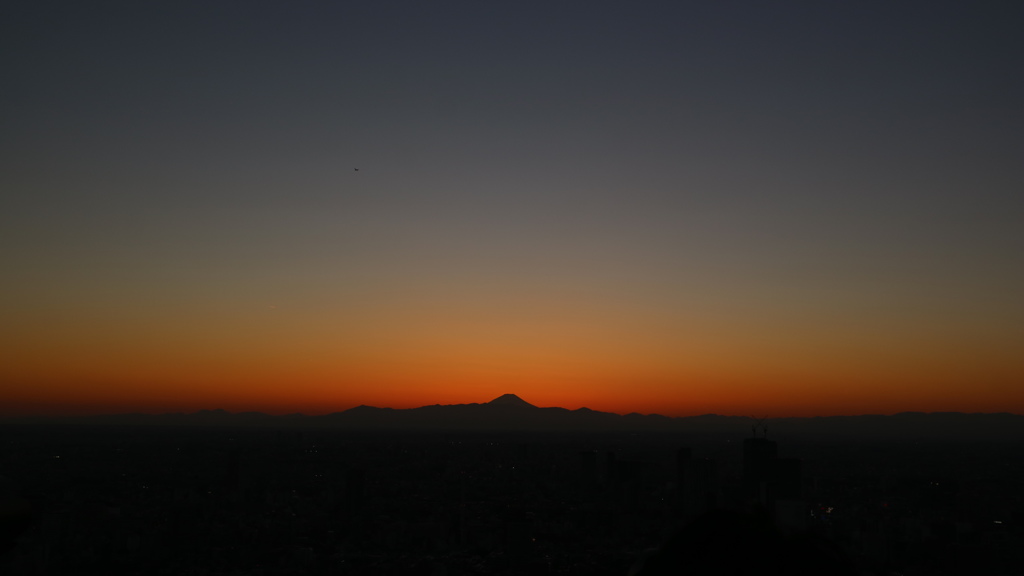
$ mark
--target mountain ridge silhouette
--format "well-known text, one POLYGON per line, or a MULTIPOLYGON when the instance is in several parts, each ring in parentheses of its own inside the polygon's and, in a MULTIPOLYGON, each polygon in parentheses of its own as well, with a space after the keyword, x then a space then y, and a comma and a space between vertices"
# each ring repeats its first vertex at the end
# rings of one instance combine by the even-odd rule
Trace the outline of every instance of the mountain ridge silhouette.
MULTIPOLYGON (((0 424, 24 424, 238 427, 288 427, 375 431, 452 432, 467 431, 540 432, 648 432, 711 435, 749 436, 756 420, 750 417, 709 414, 681 417, 633 413, 624 415, 585 408, 539 407, 513 394, 505 394, 484 403, 433 405, 401 409, 363 405, 323 415, 286 414, 272 415, 260 412, 232 413, 222 409, 202 410, 193 413, 133 414, 51 417, 42 416, 0 417, 0 424)), ((980 440, 1024 441, 1024 416, 1010 413, 904 412, 892 415, 825 416, 772 418, 768 420, 769 438, 876 439, 969 441, 980 440)))
POLYGON ((487 403, 488 405, 497 406, 502 406, 516 408, 537 408, 537 406, 525 401, 515 394, 507 393, 494 399, 487 403))

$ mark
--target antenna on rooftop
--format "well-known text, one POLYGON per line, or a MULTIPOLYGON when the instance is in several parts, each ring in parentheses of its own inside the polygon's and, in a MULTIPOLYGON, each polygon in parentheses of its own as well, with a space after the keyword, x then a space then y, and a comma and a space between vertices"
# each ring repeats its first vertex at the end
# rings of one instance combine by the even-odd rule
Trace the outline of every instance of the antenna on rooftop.
POLYGON ((756 422, 752 426, 752 437, 757 438, 757 431, 760 427, 761 431, 761 437, 766 439, 767 431, 767 426, 765 423, 768 417, 767 415, 759 419, 754 416, 749 417, 756 422))

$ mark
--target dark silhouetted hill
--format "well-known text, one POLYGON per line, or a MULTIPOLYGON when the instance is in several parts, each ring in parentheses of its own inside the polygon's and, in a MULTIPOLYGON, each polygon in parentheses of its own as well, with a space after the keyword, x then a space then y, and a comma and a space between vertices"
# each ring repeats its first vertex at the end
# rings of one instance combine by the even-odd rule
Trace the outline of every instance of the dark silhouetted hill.
POLYGON ((516 409, 523 409, 536 408, 536 406, 523 400, 515 394, 505 394, 487 403, 490 406, 498 406, 516 409))

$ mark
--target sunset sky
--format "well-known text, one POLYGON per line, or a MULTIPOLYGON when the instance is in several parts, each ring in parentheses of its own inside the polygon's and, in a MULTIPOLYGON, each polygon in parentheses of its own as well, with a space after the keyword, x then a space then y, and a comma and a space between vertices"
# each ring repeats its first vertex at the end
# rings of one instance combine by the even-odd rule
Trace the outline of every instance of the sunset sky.
POLYGON ((188 411, 210 408, 320 414, 364 404, 397 407, 485 401, 511 392, 536 405, 664 414, 823 415, 912 411, 1024 412, 1024 2, 955 2, 386 2, 132 2, 14 0, 0 6, 0 270, 0 415, 188 411))

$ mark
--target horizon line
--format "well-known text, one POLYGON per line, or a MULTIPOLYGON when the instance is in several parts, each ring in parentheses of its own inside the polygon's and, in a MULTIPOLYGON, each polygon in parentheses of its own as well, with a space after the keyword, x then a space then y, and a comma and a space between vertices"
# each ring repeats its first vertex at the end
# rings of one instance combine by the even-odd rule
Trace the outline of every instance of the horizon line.
MULTIPOLYGON (((293 412, 268 412, 260 410, 231 410, 224 408, 201 408, 191 411, 142 411, 75 413, 0 413, 0 420, 46 419, 45 420, 98 418, 124 416, 189 416, 214 413, 230 416, 249 415, 259 415, 274 418, 297 417, 315 418, 340 414, 359 408, 370 408, 380 410, 407 411, 435 407, 481 406, 493 403, 497 398, 491 401, 448 404, 439 403, 403 408, 362 404, 339 410, 319 413, 297 411, 293 412)), ((616 412, 594 409, 584 406, 574 409, 557 406, 537 406, 524 401, 524 409, 556 409, 570 412, 587 411, 614 415, 622 417, 635 415, 645 417, 653 416, 672 419, 682 419, 706 417, 739 418, 756 421, 763 420, 767 421, 797 419, 834 418, 851 418, 877 416, 888 417, 903 415, 950 415, 954 414, 967 415, 1001 415, 1024 416, 1024 413, 1001 411, 988 412, 945 410, 936 411, 904 410, 890 413, 878 412, 850 414, 814 415, 759 416, 744 414, 725 414, 713 412, 678 416, 672 416, 654 412, 644 413, 635 411, 627 412, 616 412)))

